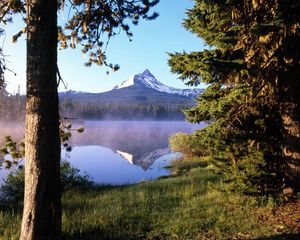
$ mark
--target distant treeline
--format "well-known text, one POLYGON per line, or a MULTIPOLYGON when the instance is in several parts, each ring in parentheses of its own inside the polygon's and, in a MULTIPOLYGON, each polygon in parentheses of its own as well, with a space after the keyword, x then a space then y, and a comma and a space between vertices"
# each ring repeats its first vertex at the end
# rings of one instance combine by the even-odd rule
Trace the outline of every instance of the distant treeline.
POLYGON ((102 103, 80 102, 74 102, 74 103, 70 100, 66 101, 62 101, 60 104, 60 110, 63 115, 69 117, 75 117, 83 119, 112 120, 110 119, 136 120, 140 120, 144 119, 153 120, 184 120, 184 115, 182 111, 190 106, 186 105, 172 104, 155 104, 117 103, 102 103))
MULTIPOLYGON (((113 102, 113 103, 76 102, 71 99, 65 99, 60 102, 60 111, 63 116, 73 118, 100 120, 114 120, 112 119, 124 120, 183 120, 184 118, 183 110, 191 107, 190 105, 178 104, 167 104, 159 103, 161 104, 122 103, 113 102)), ((24 121, 25 115, 25 96, 18 94, 13 95, 7 93, 3 88, 0 92, 0 119, 10 121, 24 121)))
POLYGON ((14 95, 7 93, 5 89, 3 88, 1 89, 0 90, 0 118, 1 120, 10 122, 13 121, 19 122, 24 120, 25 114, 25 97, 20 95, 19 93, 14 95))

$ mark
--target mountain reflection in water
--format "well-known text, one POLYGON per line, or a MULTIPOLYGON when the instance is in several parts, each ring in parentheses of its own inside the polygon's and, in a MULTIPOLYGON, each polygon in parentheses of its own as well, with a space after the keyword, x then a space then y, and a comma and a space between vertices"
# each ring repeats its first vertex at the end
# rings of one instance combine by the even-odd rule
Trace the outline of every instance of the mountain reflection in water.
MULTIPOLYGON (((168 138, 173 134, 177 132, 184 132, 189 133, 204 126, 204 124, 195 125, 182 122, 148 121, 85 121, 85 122, 73 124, 73 128, 80 126, 84 126, 84 133, 73 132, 70 143, 73 147, 70 153, 62 151, 62 158, 70 161, 73 166, 90 175, 95 182, 102 184, 111 184, 116 185, 132 183, 136 183, 145 180, 151 180, 163 175, 168 175, 170 171, 165 168, 173 158, 180 156, 179 154, 170 153, 168 146, 168 138)), ((3 170, 0 170, 0 178, 4 176, 3 170)), ((23 136, 22 129, 19 135, 23 136)))
POLYGON ((143 180, 151 180, 163 175, 168 175, 170 171, 165 168, 173 158, 180 156, 180 154, 170 153, 168 146, 168 138, 173 134, 177 132, 184 132, 189 133, 204 126, 203 124, 197 125, 180 122, 134 121, 86 121, 83 126, 85 130, 83 134, 74 133, 72 137, 71 144, 74 146, 69 158, 73 165, 86 172, 92 176, 96 182, 106 184, 122 184, 139 182, 143 180))
POLYGON ((109 148, 104 147, 102 146, 92 145, 90 146, 80 146, 74 147, 70 155, 70 160, 73 166, 80 169, 84 172, 88 173, 93 179, 97 183, 107 185, 105 184, 114 185, 119 185, 136 183, 147 180, 152 180, 169 174, 169 170, 165 168, 169 163, 170 160, 176 157, 178 157, 178 153, 171 153, 154 160, 151 165, 145 170, 140 166, 132 164, 130 161, 126 160, 118 153, 109 148))
POLYGON ((170 153, 170 152, 169 148, 166 148, 162 149, 158 149, 152 152, 146 154, 139 158, 136 158, 131 154, 123 152, 117 150, 116 152, 123 158, 132 164, 140 167, 146 171, 156 160, 170 153))

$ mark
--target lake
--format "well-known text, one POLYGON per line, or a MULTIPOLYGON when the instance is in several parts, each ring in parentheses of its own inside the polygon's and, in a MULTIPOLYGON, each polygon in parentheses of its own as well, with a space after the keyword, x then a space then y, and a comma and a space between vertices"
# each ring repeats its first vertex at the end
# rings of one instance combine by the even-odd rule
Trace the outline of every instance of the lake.
MULTIPOLYGON (((95 182, 99 184, 104 184, 119 185, 136 183, 155 179, 169 174, 169 170, 165 168, 173 158, 180 157, 180 153, 171 153, 168 147, 168 138, 173 134, 177 132, 184 132, 189 133, 204 126, 204 124, 195 125, 184 122, 168 121, 86 121, 81 123, 84 128, 84 133, 73 132, 70 142, 72 148, 71 152, 62 151, 62 159, 66 159, 70 161, 73 166, 90 175, 95 182)), ((23 133, 23 127, 1 124, 0 129, 3 136, 11 134, 16 139, 22 139, 23 133)), ((7 172, 3 169, 0 169, 0 182, 6 176, 7 172)))

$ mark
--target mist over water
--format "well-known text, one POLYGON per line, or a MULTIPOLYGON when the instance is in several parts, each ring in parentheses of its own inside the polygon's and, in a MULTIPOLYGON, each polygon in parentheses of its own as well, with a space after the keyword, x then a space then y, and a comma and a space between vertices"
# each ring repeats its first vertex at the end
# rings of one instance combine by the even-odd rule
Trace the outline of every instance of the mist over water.
MULTIPOLYGON (((145 180, 151 180, 163 175, 168 175, 169 171, 165 168, 174 157, 178 157, 178 154, 170 153, 168 146, 168 138, 173 134, 177 132, 183 132, 190 133, 204 126, 204 124, 195 125, 184 122, 168 121, 83 121, 72 124, 74 129, 80 126, 84 127, 84 133, 79 133, 73 130, 70 142, 72 147, 71 153, 62 150, 62 159, 66 159, 70 161, 73 166, 88 174, 93 178, 95 182, 102 184, 111 184, 115 185, 133 183, 139 182, 145 180)), ((24 124, 18 124, 0 123, 0 138, 3 139, 7 135, 11 135, 16 140, 21 140, 24 136, 24 124)), ((4 171, 0 169, 0 178, 4 177, 4 171)))
POLYGON ((0 147, 4 142, 5 136, 11 136, 15 141, 19 141, 23 139, 24 137, 25 128, 25 124, 20 122, 17 123, 15 122, 1 121, 0 119, 0 147))
POLYGON ((74 145, 99 145, 127 152, 139 152, 140 149, 143 153, 145 150, 149 151, 161 148, 168 148, 168 140, 169 136, 177 132, 184 132, 189 133, 205 125, 202 124, 197 125, 184 122, 168 121, 87 121, 81 125, 86 130, 82 133, 78 133, 74 132, 72 136, 71 143, 74 145))

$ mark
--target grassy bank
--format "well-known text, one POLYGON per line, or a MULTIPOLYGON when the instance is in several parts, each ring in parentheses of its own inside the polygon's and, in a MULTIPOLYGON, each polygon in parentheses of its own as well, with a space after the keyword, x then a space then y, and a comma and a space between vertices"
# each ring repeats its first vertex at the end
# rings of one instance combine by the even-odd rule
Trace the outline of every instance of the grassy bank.
MULTIPOLYGON (((198 159, 194 159, 173 162, 174 176, 150 182, 146 182, 136 185, 117 187, 108 187, 85 191, 68 191, 63 196, 63 233, 64 239, 123 239, 236 239, 298 239, 296 234, 292 234, 281 222, 270 221, 268 216, 272 216, 272 202, 265 200, 263 205, 254 198, 243 196, 225 191, 222 176, 218 175, 208 166, 198 159)), ((0 213, 0 239, 18 239, 21 214, 20 208, 3 208, 0 213)))

